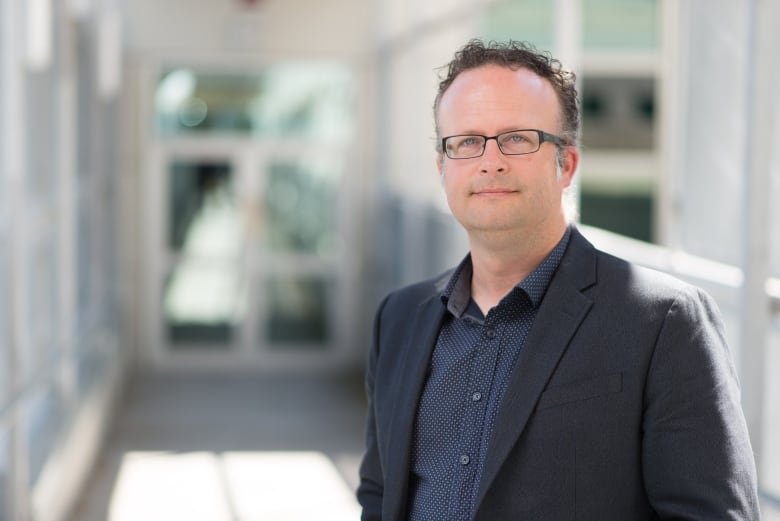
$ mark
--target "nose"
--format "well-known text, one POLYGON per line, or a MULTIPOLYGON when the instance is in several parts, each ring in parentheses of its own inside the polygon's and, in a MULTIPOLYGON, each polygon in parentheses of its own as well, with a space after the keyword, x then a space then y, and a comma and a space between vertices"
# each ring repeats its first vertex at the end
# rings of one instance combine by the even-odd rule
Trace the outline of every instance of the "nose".
POLYGON ((485 145, 485 149, 480 162, 480 172, 485 174, 498 173, 502 173, 506 172, 508 166, 506 160, 506 156, 499 150, 497 139, 488 139, 485 145))

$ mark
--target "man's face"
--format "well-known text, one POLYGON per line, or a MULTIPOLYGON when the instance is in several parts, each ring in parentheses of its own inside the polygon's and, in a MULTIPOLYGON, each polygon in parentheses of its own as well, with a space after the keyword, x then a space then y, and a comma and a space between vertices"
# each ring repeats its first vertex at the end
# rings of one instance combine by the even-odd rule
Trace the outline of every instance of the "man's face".
MULTIPOLYGON (((525 155, 505 155, 499 150, 495 140, 488 140, 483 156, 470 159, 451 159, 442 154, 438 158, 438 165, 449 206, 453 214, 469 233, 500 232, 542 233, 546 230, 558 230, 565 222, 561 193, 570 183, 579 158, 573 146, 564 148, 564 161, 560 177, 556 177, 556 146, 544 142, 538 152, 525 155)), ((554 134, 560 134, 560 109, 558 99, 551 84, 527 69, 512 70, 492 64, 460 73, 443 95, 438 108, 438 126, 441 137, 462 134, 479 134, 489 136, 516 129, 538 129, 554 134)))

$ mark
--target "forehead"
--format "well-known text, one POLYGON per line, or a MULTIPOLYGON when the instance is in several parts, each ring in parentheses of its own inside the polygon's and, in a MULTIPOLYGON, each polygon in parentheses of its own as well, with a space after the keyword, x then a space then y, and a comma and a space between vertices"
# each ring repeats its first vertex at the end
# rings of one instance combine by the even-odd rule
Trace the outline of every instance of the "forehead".
POLYGON ((494 132, 520 127, 535 128, 553 132, 558 130, 560 107, 556 93, 549 81, 524 68, 514 70, 496 65, 488 65, 465 71, 458 75, 441 98, 437 113, 438 124, 442 133, 475 131, 494 132))

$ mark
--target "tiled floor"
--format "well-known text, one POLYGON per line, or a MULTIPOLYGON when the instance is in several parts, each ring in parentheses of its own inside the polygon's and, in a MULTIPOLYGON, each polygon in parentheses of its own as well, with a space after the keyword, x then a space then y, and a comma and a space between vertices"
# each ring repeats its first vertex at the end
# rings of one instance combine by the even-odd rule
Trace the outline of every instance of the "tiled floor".
POLYGON ((189 521, 320 520, 358 519, 359 515, 353 493, 362 444, 364 402, 359 377, 283 376, 146 375, 133 379, 98 466, 85 493, 71 517, 71 521, 148 521, 182 519, 189 521))

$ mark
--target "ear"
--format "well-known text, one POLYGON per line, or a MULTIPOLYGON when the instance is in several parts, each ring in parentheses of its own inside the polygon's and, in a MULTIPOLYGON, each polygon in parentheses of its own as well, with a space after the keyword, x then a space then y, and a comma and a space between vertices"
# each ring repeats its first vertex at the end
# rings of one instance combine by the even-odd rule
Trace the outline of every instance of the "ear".
POLYGON ((579 164, 580 158, 579 150, 573 146, 568 146, 563 148, 562 155, 563 153, 563 163, 561 167, 561 175, 559 181, 562 188, 566 188, 571 185, 579 164))

